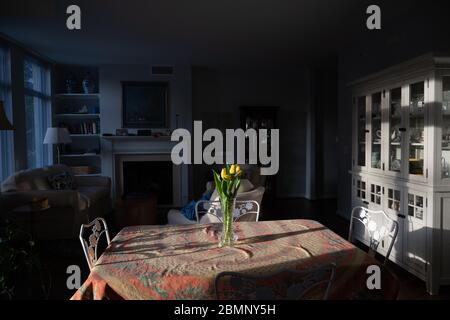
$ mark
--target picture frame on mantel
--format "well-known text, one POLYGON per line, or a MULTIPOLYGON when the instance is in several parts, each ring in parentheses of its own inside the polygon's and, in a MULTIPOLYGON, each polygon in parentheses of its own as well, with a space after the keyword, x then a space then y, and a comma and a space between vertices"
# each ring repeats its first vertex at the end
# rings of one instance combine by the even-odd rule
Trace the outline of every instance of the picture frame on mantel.
POLYGON ((128 134, 128 129, 120 128, 121 129, 116 129, 116 136, 128 136, 129 132, 128 134))
POLYGON ((157 128, 169 128, 168 89, 168 82, 142 81, 122 81, 122 127, 125 128, 148 129, 157 128))

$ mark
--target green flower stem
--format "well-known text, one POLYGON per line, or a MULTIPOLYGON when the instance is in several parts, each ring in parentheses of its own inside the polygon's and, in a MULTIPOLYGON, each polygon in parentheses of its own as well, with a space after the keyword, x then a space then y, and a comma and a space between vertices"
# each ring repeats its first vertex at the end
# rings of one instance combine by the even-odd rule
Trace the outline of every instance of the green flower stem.
POLYGON ((235 198, 233 197, 226 197, 224 196, 220 198, 223 218, 223 229, 221 245, 226 246, 228 246, 232 244, 233 240, 233 231, 232 227, 233 219, 233 213, 235 202, 235 198))

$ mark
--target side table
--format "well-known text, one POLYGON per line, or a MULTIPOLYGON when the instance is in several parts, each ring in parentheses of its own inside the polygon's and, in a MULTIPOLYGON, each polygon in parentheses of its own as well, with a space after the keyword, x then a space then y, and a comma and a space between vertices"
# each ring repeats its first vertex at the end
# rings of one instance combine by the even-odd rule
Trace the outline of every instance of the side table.
POLYGON ((50 206, 42 207, 38 207, 31 204, 27 204, 15 208, 11 211, 15 214, 20 215, 28 215, 30 233, 33 239, 35 238, 35 232, 34 234, 35 224, 35 215, 50 209, 50 206))

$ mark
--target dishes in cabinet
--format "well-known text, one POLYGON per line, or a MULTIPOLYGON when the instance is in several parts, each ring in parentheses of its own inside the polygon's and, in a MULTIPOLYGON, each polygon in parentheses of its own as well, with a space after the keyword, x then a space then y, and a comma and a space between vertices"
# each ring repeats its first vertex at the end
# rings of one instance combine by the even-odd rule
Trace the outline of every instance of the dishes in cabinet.
POLYGON ((410 103, 410 105, 413 109, 415 111, 422 111, 422 109, 424 106, 424 94, 416 94, 411 98, 410 103))
POLYGON ((443 127, 442 140, 445 140, 443 141, 447 142, 447 147, 448 145, 448 141, 450 141, 450 128, 444 129, 443 127))
POLYGON ((382 134, 381 130, 377 130, 376 132, 376 136, 381 139, 382 134))
POLYGON ((372 168, 380 169, 381 167, 381 160, 378 160, 372 159, 372 168))
POLYGON ((444 178, 449 178, 450 174, 450 164, 447 162, 445 157, 441 157, 441 177, 444 178))
POLYGON ((398 127, 394 127, 393 131, 392 129, 391 140, 393 142, 400 142, 401 138, 399 129, 398 127))
POLYGON ((409 161, 409 172, 410 174, 421 175, 423 174, 423 159, 418 159, 410 158, 409 161))
POLYGON ((391 163, 391 169, 394 171, 400 171, 401 167, 401 161, 398 159, 394 159, 391 163))
POLYGON ((397 211, 399 211, 400 207, 400 202, 396 200, 391 200, 390 209, 397 211))
POLYGON ((399 118, 401 115, 401 103, 399 102, 393 102, 391 105, 391 116, 395 118, 399 118))
POLYGON ((423 136, 424 133, 422 129, 418 128, 411 128, 410 131, 411 131, 410 136, 411 134, 411 142, 417 143, 421 143, 424 141, 423 136))

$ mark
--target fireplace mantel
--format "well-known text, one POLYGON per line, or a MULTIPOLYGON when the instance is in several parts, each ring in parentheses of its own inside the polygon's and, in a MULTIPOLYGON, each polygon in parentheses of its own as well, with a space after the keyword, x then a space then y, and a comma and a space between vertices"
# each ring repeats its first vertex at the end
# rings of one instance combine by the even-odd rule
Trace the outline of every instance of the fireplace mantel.
MULTIPOLYGON (((170 141, 170 137, 164 136, 159 137, 145 136, 102 136, 102 149, 103 159, 109 163, 110 172, 113 184, 113 199, 119 199, 122 188, 122 164, 124 160, 150 161, 164 158, 167 161, 171 161, 170 155, 173 147, 177 142, 170 141)), ((188 194, 187 173, 187 168, 185 164, 181 166, 174 166, 174 182, 173 186, 174 190, 174 206, 180 206, 187 201, 188 194)))
POLYGON ((117 154, 129 154, 127 153, 136 154, 136 153, 143 154, 170 154, 173 147, 176 143, 170 140, 170 137, 166 136, 157 137, 147 136, 105 136, 101 137, 110 145, 110 151, 112 155, 117 154))
POLYGON ((112 136, 102 136, 103 139, 111 141, 155 141, 153 142, 162 141, 170 141, 170 136, 158 136, 160 137, 154 136, 146 136, 130 135, 120 136, 114 135, 112 136))

